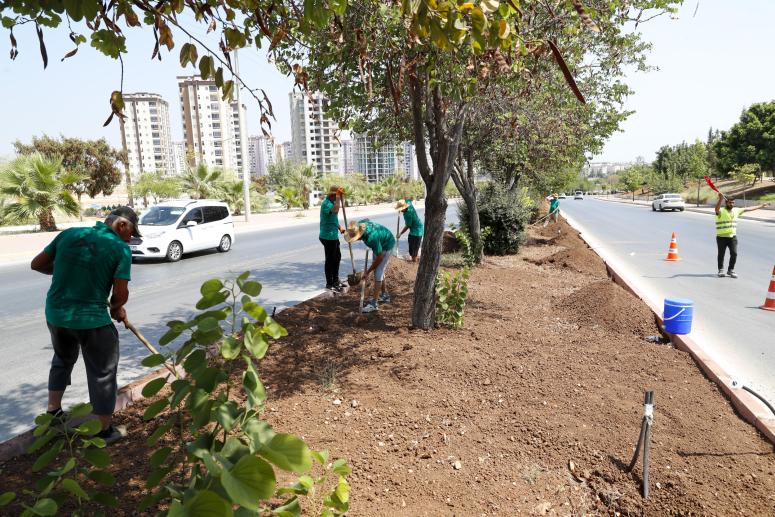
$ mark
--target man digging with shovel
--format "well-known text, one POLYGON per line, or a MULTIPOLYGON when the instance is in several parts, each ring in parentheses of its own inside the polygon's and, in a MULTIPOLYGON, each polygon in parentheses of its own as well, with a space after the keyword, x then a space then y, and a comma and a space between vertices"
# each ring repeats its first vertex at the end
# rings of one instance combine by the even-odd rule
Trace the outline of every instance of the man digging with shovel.
POLYGON ((395 208, 403 214, 405 226, 398 236, 399 237, 404 234, 407 230, 410 232, 408 237, 409 249, 409 254, 411 258, 411 262, 417 262, 419 259, 419 253, 424 233, 424 226, 410 200, 402 200, 397 203, 395 208))
POLYGON ((362 274, 360 280, 366 283, 369 273, 374 272, 374 285, 373 296, 370 302, 362 308, 362 313, 369 313, 377 311, 379 304, 389 304, 391 299, 387 291, 385 279, 385 272, 396 243, 395 238, 390 230, 382 225, 364 219, 355 223, 351 223, 348 227, 345 234, 345 240, 350 243, 360 240, 373 252, 374 259, 371 265, 362 274))
POLYGON ((32 260, 31 269, 53 277, 46 301, 45 313, 54 351, 48 382, 48 412, 61 422, 63 416, 62 399, 66 388, 71 382, 71 372, 81 351, 84 359, 90 400, 94 413, 100 420, 102 429, 96 436, 110 443, 120 439, 123 434, 111 424, 117 396, 117 370, 119 358, 119 339, 117 330, 111 319, 127 324, 127 317, 124 307, 127 301, 132 256, 128 243, 132 236, 140 236, 137 214, 130 207, 118 207, 103 222, 98 222, 92 227, 70 228, 62 232, 32 260))

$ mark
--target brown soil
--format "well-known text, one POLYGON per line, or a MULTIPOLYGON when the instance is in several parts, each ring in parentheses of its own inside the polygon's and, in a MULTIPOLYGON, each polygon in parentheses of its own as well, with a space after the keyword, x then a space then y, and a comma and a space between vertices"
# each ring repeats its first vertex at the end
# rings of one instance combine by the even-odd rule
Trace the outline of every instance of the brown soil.
MULTIPOLYGON (((596 262, 596 257, 565 223, 533 233, 534 243, 515 257, 490 258, 472 273, 465 328, 459 331, 444 329, 427 332, 410 329, 411 282, 416 266, 396 261, 390 267, 394 304, 367 319, 356 315, 358 297, 354 291, 333 301, 316 299, 279 314, 278 319, 289 329, 289 337, 271 349, 261 369, 270 396, 266 416, 277 429, 302 435, 314 447, 351 460, 352 516, 517 515, 775 515, 775 458, 772 446, 738 416, 712 383, 703 377, 686 353, 642 341, 641 335, 658 333, 652 316, 640 301, 606 281, 602 265, 586 270, 576 265, 596 262), (651 498, 644 502, 639 495, 641 465, 633 475, 625 473, 639 430, 645 389, 655 389, 655 412, 651 454, 651 498), (569 267, 543 260, 564 250, 569 267)), ((117 416, 131 429, 133 438, 113 447, 122 506, 116 515, 135 515, 150 454, 143 442, 153 426, 140 421, 144 403, 117 416)), ((1 465, 0 492, 29 483, 29 457, 1 465)))

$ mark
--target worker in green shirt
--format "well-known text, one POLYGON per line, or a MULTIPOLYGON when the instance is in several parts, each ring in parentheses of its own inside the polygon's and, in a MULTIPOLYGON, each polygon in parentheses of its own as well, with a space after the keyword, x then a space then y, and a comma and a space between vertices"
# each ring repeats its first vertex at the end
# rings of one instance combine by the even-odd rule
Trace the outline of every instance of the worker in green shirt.
POLYGON ((557 193, 554 193, 548 197, 547 196, 547 201, 549 201, 549 211, 543 226, 546 227, 550 222, 555 223, 558 221, 560 201, 557 193))
POLYGON ((715 207, 716 221, 715 220, 716 229, 718 278, 728 276, 732 278, 739 278, 734 270, 737 258, 737 246, 738 242, 736 234, 737 224, 738 217, 744 213, 760 209, 769 206, 769 202, 744 208, 735 207, 735 200, 724 196, 723 194, 719 193, 718 200, 715 207), (728 268, 725 276, 724 269, 724 264, 725 254, 727 247, 730 251, 730 258, 728 268), (722 208, 722 201, 724 201, 724 205, 722 208))
POLYGON ((128 244, 132 237, 141 237, 138 227, 138 217, 130 207, 118 207, 103 222, 97 222, 95 226, 71 228, 63 231, 31 261, 31 269, 53 277, 46 299, 45 314, 54 352, 48 379, 48 414, 61 421, 63 415, 62 400, 66 388, 71 382, 71 373, 80 353, 84 360, 90 401, 94 412, 102 424, 102 429, 96 436, 110 443, 120 438, 123 434, 111 425, 117 394, 117 370, 119 359, 119 338, 117 329, 110 319, 126 324, 127 317, 124 307, 128 299, 132 255, 128 244))
POLYGON ((330 187, 328 196, 322 202, 320 210, 320 225, 319 240, 324 247, 325 261, 324 269, 326 280, 326 289, 341 292, 344 286, 339 280, 339 270, 341 259, 341 254, 339 238, 339 234, 344 232, 344 228, 339 223, 338 213, 341 205, 341 189, 335 185, 330 187))
POLYGON ((374 287, 373 296, 369 303, 363 307, 362 313, 369 313, 377 311, 380 304, 389 304, 391 300, 385 281, 385 272, 396 243, 395 238, 390 230, 384 226, 364 218, 356 223, 350 223, 345 234, 345 240, 350 243, 360 240, 372 251, 374 259, 369 267, 363 272, 361 281, 365 282, 371 272, 374 272, 374 287))
POLYGON ((396 209, 403 214, 405 226, 398 235, 398 237, 409 231, 408 243, 409 245, 409 254, 413 263, 419 261, 419 253, 424 233, 424 226, 413 205, 410 199, 398 201, 396 209))

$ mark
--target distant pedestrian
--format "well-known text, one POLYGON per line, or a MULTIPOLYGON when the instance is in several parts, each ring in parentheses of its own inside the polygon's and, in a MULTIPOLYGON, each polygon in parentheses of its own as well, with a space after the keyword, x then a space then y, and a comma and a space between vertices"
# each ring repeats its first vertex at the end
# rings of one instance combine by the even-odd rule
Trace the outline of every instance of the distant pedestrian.
POLYGON ((550 222, 554 223, 558 222, 560 201, 558 193, 554 193, 546 198, 549 203, 549 211, 546 219, 543 226, 547 227, 550 222))
POLYGON ((71 384, 71 373, 81 351, 84 359, 90 400, 94 413, 102 423, 102 430, 96 435, 109 443, 120 438, 122 434, 112 426, 112 417, 115 407, 117 391, 117 370, 119 359, 119 339, 117 330, 111 319, 126 324, 127 319, 124 307, 128 299, 132 255, 128 243, 132 236, 140 237, 137 214, 130 207, 118 207, 110 213, 104 222, 97 222, 95 226, 72 228, 63 231, 31 262, 31 269, 53 277, 46 301, 45 313, 54 351, 48 382, 48 413, 58 419, 63 417, 62 400, 66 387, 71 384))
POLYGON ((319 240, 324 247, 325 261, 324 269, 326 280, 326 289, 333 290, 338 292, 342 291, 344 287, 339 278, 339 270, 341 259, 341 254, 339 238, 339 234, 345 231, 344 227, 340 225, 338 215, 341 204, 341 189, 335 185, 330 187, 329 193, 322 203, 320 210, 320 225, 319 240))
POLYGON ((726 274, 732 278, 739 278, 734 270, 737 258, 737 246, 738 242, 736 234, 737 225, 737 221, 740 215, 744 213, 760 209, 769 206, 769 202, 745 208, 739 207, 735 207, 735 199, 727 198, 719 192, 718 200, 715 207, 716 221, 717 261, 719 277, 724 277, 724 262, 726 249, 729 248, 730 252, 730 258, 728 268, 726 274), (725 202, 723 208, 722 205, 723 200, 725 202))
POLYGON ((385 280, 385 272, 394 248, 396 244, 396 240, 391 231, 383 225, 364 219, 348 226, 345 237, 346 241, 351 243, 360 240, 373 252, 373 262, 363 273, 361 281, 366 283, 369 273, 374 272, 374 289, 372 298, 368 304, 364 306, 362 312, 367 313, 377 311, 380 304, 389 304, 391 300, 385 280))
POLYGON ((424 233, 424 226, 413 205, 411 200, 407 199, 397 202, 396 209, 403 214, 405 226, 400 232, 398 237, 409 231, 408 241, 409 247, 409 254, 413 263, 419 261, 419 253, 424 233))

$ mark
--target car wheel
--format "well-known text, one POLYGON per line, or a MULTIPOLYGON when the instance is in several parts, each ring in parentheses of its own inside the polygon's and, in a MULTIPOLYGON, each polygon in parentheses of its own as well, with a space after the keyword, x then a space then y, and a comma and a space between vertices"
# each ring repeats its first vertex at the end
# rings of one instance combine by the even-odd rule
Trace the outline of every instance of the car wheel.
POLYGON ((665 210, 660 204, 659 210, 660 212, 664 212, 665 210))
POLYGON ((656 211, 656 207, 653 203, 652 206, 652 211, 656 211))
POLYGON ((220 241, 220 246, 216 249, 220 252, 228 252, 231 248, 232 241, 229 235, 223 235, 220 241))
POLYGON ((182 244, 178 241, 173 241, 169 244, 166 256, 167 260, 171 262, 175 262, 181 259, 183 253, 183 249, 182 244))
POLYGON ((684 208, 679 208, 679 210, 678 208, 679 212, 683 212, 684 210, 684 208))

